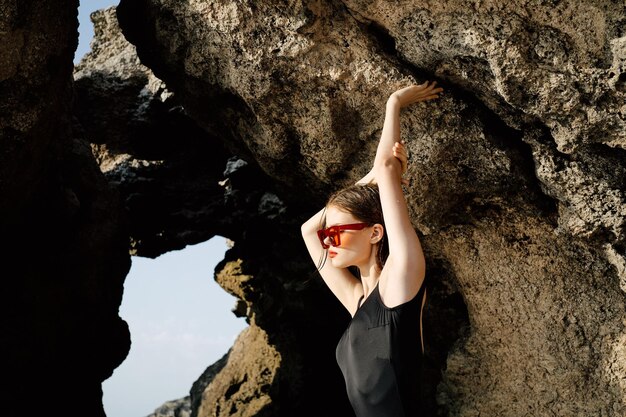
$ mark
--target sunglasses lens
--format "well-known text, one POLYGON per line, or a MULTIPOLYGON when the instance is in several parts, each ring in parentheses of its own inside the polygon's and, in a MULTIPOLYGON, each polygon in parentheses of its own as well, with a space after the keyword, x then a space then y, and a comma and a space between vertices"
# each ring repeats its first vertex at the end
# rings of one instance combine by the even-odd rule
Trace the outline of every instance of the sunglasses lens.
POLYGON ((340 246, 339 230, 333 229, 329 232, 329 239, 332 245, 336 247, 340 246))
POLYGON ((318 236, 322 246, 324 249, 328 249, 330 246, 323 241, 328 238, 331 245, 337 247, 340 245, 340 237, 339 239, 340 230, 334 227, 332 227, 325 229, 318 231, 318 236))
POLYGON ((324 249, 328 249, 329 247, 329 245, 325 244, 324 241, 327 235, 326 230, 319 230, 318 233, 317 231, 318 237, 323 248, 324 249))

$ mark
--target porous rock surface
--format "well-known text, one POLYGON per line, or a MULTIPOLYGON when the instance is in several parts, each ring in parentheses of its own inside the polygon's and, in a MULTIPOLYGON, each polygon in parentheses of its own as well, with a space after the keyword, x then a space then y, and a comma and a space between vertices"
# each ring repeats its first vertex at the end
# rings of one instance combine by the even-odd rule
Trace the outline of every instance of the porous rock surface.
POLYGON ((118 193, 99 170, 83 131, 72 116, 73 87, 72 82, 73 59, 78 37, 77 1, 27 1, 0 1, 0 163, 0 238, 2 273, 0 344, 2 348, 2 415, 47 415, 52 408, 64 415, 104 416, 101 384, 125 358, 131 345, 127 324, 118 315, 124 280, 130 266, 127 223, 118 193), (60 399, 72 397, 72 405, 59 410, 60 399))
MULTIPOLYGON (((426 348, 423 401, 425 416, 514 416, 535 415, 618 416, 626 414, 625 225, 626 214, 625 63, 624 4, 616 1, 411 2, 353 1, 226 1, 122 0, 118 7, 95 14, 97 41, 92 54, 76 69, 73 113, 110 187, 120 194, 125 210, 110 205, 106 215, 129 219, 128 227, 109 221, 110 234, 87 235, 102 246, 114 232, 131 236, 131 254, 150 257, 222 234, 234 243, 214 274, 218 284, 239 299, 235 311, 250 323, 226 357, 210 367, 190 390, 191 416, 345 416, 351 413, 334 355, 334 347, 350 318, 319 280, 299 236, 299 225, 322 206, 329 191, 358 180, 370 167, 383 122, 385 99, 398 87, 434 79, 445 89, 442 98, 402 110, 402 134, 411 155, 405 199, 426 253, 430 290, 424 325, 426 348)), ((17 168, 3 147, 1 192, 16 203, 2 205, 9 219, 26 223, 19 213, 22 206, 36 207, 46 188, 32 186, 46 177, 34 168, 17 168), (18 171, 29 192, 22 194, 6 180, 18 171)), ((47 127, 68 126, 68 69, 57 77, 59 85, 43 83, 60 108, 46 118, 47 127)), ((93 271, 116 251, 108 247, 85 256, 80 265, 96 274, 119 277, 122 269, 93 271)), ((40 131, 4 143, 50 145, 66 153, 68 140, 52 142, 40 131)), ((73 228, 58 222, 60 236, 92 230, 101 217, 87 215, 73 228)), ((104 182, 98 174, 72 170, 68 177, 94 187, 104 182)), ((32 322, 56 329, 69 312, 59 312, 58 320, 35 317, 32 322)), ((116 365, 108 351, 94 363, 109 374, 116 365)), ((22 107, 29 97, 16 82, 8 85, 22 107)), ((60 164, 40 149, 37 169, 60 164)), ((98 287, 74 285, 72 294, 79 298, 98 287)), ((101 318, 115 322, 114 302, 109 302, 101 318)), ((41 281, 32 281, 43 295, 56 294, 41 281)), ((19 343, 33 351, 39 333, 19 343)), ((17 77, 3 61, 3 80, 17 77)), ((56 251, 68 259, 74 254, 61 244, 56 251)), ((70 346, 73 339, 58 335, 60 346, 70 346)), ((15 293, 24 297, 30 287, 18 286, 15 293)), ((1 126, 28 119, 20 114, 1 126)), ((75 45, 68 34, 58 45, 75 45)), ((93 373, 85 372, 84 380, 98 382, 93 373)), ((118 278, 109 291, 121 291, 118 278)), ((59 25, 74 24, 69 15, 59 25)))
MULTIPOLYGON (((421 236, 429 264, 427 270, 434 282, 426 332, 428 369, 424 407, 432 414, 463 416, 578 415, 620 416, 626 411, 625 258, 626 180, 624 4, 602 1, 429 2, 331 1, 254 2, 121 0, 117 15, 127 40, 136 45, 140 60, 173 90, 190 116, 209 132, 216 132, 242 159, 252 159, 280 188, 291 217, 303 220, 321 206, 328 191, 356 180, 369 169, 383 120, 385 99, 399 86, 436 79, 445 90, 441 99, 402 110, 402 133, 412 157, 406 196, 414 225, 421 236)), ((253 273, 246 283, 261 276, 253 273)))

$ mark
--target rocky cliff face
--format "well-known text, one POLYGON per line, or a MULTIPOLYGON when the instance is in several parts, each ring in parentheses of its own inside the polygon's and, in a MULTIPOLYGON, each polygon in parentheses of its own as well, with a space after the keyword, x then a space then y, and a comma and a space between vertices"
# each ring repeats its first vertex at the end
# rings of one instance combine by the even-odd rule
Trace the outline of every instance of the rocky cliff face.
POLYGON ((73 87, 72 83, 73 57, 77 42, 77 1, 1 1, 0 6, 0 108, 0 238, 2 242, 2 387, 2 413, 6 415, 45 415, 64 398, 72 397, 72 405, 62 413, 69 415, 103 416, 101 384, 125 358, 130 345, 128 329, 117 313, 122 298, 123 282, 130 266, 128 250, 128 223, 117 191, 111 187, 99 169, 84 133, 72 116, 73 87))
MULTIPOLYGON (((114 232, 131 237, 131 254, 151 257, 221 234, 235 243, 216 270, 216 281, 239 299, 237 314, 245 315, 251 326, 241 334, 230 353, 192 387, 192 416, 351 415, 333 349, 349 318, 318 278, 299 237, 299 225, 322 206, 328 193, 361 177, 369 169, 381 129, 387 95, 405 84, 436 79, 446 90, 441 99, 402 111, 402 134, 411 155, 406 193, 412 219, 427 254, 427 272, 433 285, 425 318, 426 357, 424 404, 426 415, 467 416, 575 415, 580 416, 616 416, 626 414, 626 241, 626 129, 626 41, 623 3, 596 1, 461 2, 295 1, 291 2, 123 0, 117 8, 94 14, 98 38, 91 53, 75 71, 75 106, 69 110, 68 67, 47 87, 59 104, 45 126, 61 126, 73 112, 110 187, 121 195, 124 207, 108 210, 128 223, 105 222, 114 232)), ((26 224, 19 212, 22 203, 35 208, 50 188, 39 187, 45 166, 66 166, 42 150, 49 146, 49 136, 31 129, 31 141, 33 148, 14 155, 37 156, 42 163, 27 168, 3 158, 2 185, 16 171, 29 193, 19 194, 17 185, 2 187, 8 223, 26 224)), ((16 83, 7 85, 16 98, 10 110, 44 106, 27 100, 31 91, 16 83)), ((58 225, 59 236, 74 236, 68 230, 90 231, 102 222, 97 216, 88 216, 72 230, 65 222, 58 225)), ((90 271, 118 251, 110 249, 81 258, 80 267, 90 271)), ((51 305, 53 291, 40 280, 14 290, 23 297, 34 286, 51 305)), ((97 171, 86 177, 75 169, 67 177, 95 188, 103 181, 97 171)), ((76 129, 58 135, 53 149, 67 153, 76 129)), ((62 317, 75 317, 67 310, 54 319, 32 318, 33 329, 49 322, 57 330, 62 317)), ((35 353, 36 330, 18 341, 35 353)), ((88 288, 68 283, 77 299, 88 299, 88 288)), ((58 42, 60 49, 76 46, 67 30, 58 42)), ((112 300, 102 312, 102 318, 116 323, 112 300)), ((62 260, 73 256, 71 244, 56 248, 62 260)), ((103 359, 93 365, 111 372, 117 363, 103 359)), ((100 234, 92 240, 103 246, 111 234, 100 234)), ((37 79, 49 68, 41 64, 30 78, 37 79)), ((73 339, 59 334, 59 345, 71 346, 73 339)), ((75 27, 70 12, 60 26, 75 27)), ((120 277, 120 268, 100 273, 120 277)), ((3 136, 14 122, 3 120, 3 136)), ((22 49, 27 56, 39 56, 35 49, 22 49)), ((13 318, 14 330, 28 325, 13 318)), ((95 371, 84 379, 98 383, 95 371)), ((119 279, 109 291, 121 291, 119 279)), ((72 213, 69 202, 60 212, 72 213)), ((81 342, 91 337, 82 329, 81 342)))

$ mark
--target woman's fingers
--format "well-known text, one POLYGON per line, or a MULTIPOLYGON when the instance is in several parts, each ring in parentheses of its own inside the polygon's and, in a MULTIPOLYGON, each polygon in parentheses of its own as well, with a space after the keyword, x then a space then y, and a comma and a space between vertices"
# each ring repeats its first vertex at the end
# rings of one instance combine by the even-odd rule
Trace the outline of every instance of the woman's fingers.
POLYGON ((394 157, 398 158, 404 165, 408 160, 408 157, 406 153, 401 151, 395 150, 393 152, 394 157))
MULTIPOLYGON (((406 174, 408 163, 408 158, 406 149, 402 140, 402 143, 396 142, 393 147, 393 152, 394 156, 400 160, 402 168, 402 175, 406 174)), ((409 180, 406 178, 401 178, 401 185, 409 186, 409 180)))
POLYGON ((438 98, 438 95, 434 94, 435 95, 431 95, 421 98, 422 101, 426 100, 430 100, 433 99, 438 98))
POLYGON ((421 92, 422 92, 434 89, 436 85, 436 81, 431 82, 427 81, 426 82, 417 86, 418 90, 421 92))
POLYGON ((436 81, 430 85, 425 88, 419 89, 414 89, 414 93, 411 98, 411 102, 421 101, 428 99, 437 98, 439 93, 443 91, 443 88, 439 87, 435 88, 436 81))
POLYGON ((416 101, 421 101, 433 99, 439 97, 439 93, 443 91, 443 89, 441 88, 437 88, 437 89, 425 91, 417 97, 416 101))
POLYGON ((406 149, 402 143, 398 142, 397 141, 394 145, 393 149, 394 153, 398 153, 406 157, 407 155, 406 149))
POLYGON ((395 142, 393 148, 393 155, 400 160, 402 169, 402 174, 406 173, 408 162, 408 156, 404 144, 400 142, 395 142))
POLYGON ((422 95, 427 94, 439 93, 439 92, 443 91, 443 88, 435 86, 435 83, 433 83, 427 88, 421 91, 421 93, 422 95))
POLYGON ((405 107, 413 103, 437 98, 439 93, 443 91, 443 88, 437 86, 437 81, 429 82, 430 80, 418 85, 411 85, 398 90, 391 95, 397 100, 401 107, 405 107))

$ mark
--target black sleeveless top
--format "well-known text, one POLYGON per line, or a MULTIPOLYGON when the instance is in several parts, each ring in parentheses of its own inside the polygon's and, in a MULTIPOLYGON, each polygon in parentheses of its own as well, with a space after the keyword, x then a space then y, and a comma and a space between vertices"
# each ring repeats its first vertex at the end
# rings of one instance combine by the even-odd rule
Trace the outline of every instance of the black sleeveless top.
POLYGON ((426 287, 425 280, 414 298, 398 306, 391 308, 386 307, 381 300, 378 285, 358 309, 340 340, 336 349, 336 358, 345 380, 348 397, 357 417, 415 417, 419 415, 420 405, 420 379, 422 363, 422 353, 420 333, 420 320, 422 301, 426 287))

